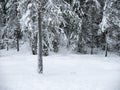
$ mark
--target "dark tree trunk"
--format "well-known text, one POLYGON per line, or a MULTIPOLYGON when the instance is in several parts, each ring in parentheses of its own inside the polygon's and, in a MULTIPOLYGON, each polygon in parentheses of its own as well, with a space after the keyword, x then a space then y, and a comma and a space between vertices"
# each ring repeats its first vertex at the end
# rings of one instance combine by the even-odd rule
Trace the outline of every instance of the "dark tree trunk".
POLYGON ((9 45, 8 40, 6 44, 7 44, 7 52, 9 49, 9 45))
POLYGON ((19 39, 17 37, 17 51, 19 51, 19 39))
POLYGON ((70 30, 68 30, 67 33, 67 39, 68 37, 67 45, 67 49, 69 49, 70 45, 70 30))
POLYGON ((17 28, 16 32, 17 38, 16 36, 17 40, 17 51, 19 51, 19 45, 20 33, 20 26, 18 16, 19 15, 18 10, 17 11, 18 5, 16 4, 17 2, 17 0, 14 1, 15 6, 16 10, 15 8, 16 13, 16 17, 17 19, 16 23, 17 27, 16 30, 17 28))
MULTIPOLYGON (((118 45, 117 43, 118 54, 120 57, 120 45, 119 40, 120 42, 120 34, 118 34, 118 45)), ((118 33, 120 33, 119 31, 118 33)))
POLYGON ((94 41, 93 34, 94 36, 93 32, 94 34, 93 25, 93 8, 92 3, 91 1, 90 10, 90 29, 91 37, 90 35, 91 41, 91 54, 93 54, 93 42, 94 44, 93 39, 94 41))
POLYGON ((108 48, 107 37, 107 30, 105 33, 105 39, 106 43, 105 48, 105 57, 107 57, 108 48))
POLYGON ((92 37, 91 42, 91 54, 93 54, 93 34, 92 36, 91 39, 92 37))
POLYGON ((19 31, 17 29, 17 51, 19 51, 19 31))
POLYGON ((108 45, 106 41, 105 52, 105 57, 107 57, 108 45))
POLYGON ((39 73, 43 73, 43 66, 42 53, 42 34, 41 21, 42 21, 41 18, 41 13, 38 9, 38 37, 39 35, 38 42, 39 43, 38 46, 39 50, 38 51, 38 65, 39 73))
POLYGON ((78 47, 77 52, 82 53, 83 53, 83 52, 82 48, 83 50, 82 42, 82 34, 81 33, 83 32, 79 33, 78 45, 76 46, 78 47))

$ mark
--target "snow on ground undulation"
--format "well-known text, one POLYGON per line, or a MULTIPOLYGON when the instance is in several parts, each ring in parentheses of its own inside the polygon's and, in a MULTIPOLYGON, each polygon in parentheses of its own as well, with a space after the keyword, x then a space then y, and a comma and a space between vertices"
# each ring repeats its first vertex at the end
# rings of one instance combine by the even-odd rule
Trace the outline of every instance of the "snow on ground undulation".
POLYGON ((37 71, 37 56, 34 56, 26 53, 24 54, 21 53, 19 54, 3 56, 0 57, 0 90, 120 90, 120 57, 114 56, 110 56, 106 58, 102 55, 78 55, 72 54, 66 55, 68 54, 62 55, 63 54, 56 55, 52 55, 43 58, 44 60, 44 74, 42 75, 38 74, 37 71))

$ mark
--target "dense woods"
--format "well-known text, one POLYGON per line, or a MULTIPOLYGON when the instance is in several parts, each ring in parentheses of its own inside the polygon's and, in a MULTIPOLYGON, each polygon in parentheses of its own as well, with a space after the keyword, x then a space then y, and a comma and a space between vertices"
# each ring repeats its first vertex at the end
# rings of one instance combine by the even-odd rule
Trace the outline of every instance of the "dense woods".
POLYGON ((77 53, 88 54, 86 53, 96 54, 100 52, 102 50, 106 51, 106 55, 104 56, 107 56, 107 51, 116 53, 116 54, 120 55, 120 1, 118 0, 40 0, 42 1, 36 0, 0 0, 0 50, 5 49, 10 50, 8 49, 16 48, 19 52, 21 45, 28 43, 31 48, 31 52, 35 55, 37 54, 38 42, 38 26, 42 27, 42 52, 44 56, 48 56, 50 52, 54 52, 56 53, 63 49, 77 53), (38 22, 39 18, 38 17, 39 10, 41 13, 41 25, 38 22))

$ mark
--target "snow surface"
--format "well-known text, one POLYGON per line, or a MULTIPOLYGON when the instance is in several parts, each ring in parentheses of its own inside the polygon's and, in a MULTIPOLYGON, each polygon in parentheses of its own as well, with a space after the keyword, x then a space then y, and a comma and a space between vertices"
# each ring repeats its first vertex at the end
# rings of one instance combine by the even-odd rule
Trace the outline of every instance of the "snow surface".
POLYGON ((51 55, 47 57, 43 57, 44 61, 44 74, 42 75, 38 74, 37 71, 37 56, 34 56, 29 53, 26 52, 22 53, 21 52, 17 53, 14 49, 13 51, 9 51, 7 52, 1 51, 0 62, 0 90, 120 90, 120 57, 114 55, 110 55, 110 56, 106 58, 102 55, 87 55, 67 54, 57 54, 51 55))

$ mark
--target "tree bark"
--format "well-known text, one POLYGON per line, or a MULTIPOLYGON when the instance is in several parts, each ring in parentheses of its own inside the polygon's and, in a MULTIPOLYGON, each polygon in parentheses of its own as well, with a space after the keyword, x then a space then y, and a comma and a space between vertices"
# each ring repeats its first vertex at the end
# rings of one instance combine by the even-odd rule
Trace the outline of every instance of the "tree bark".
POLYGON ((91 37, 90 35, 91 39, 91 56, 93 53, 93 42, 94 44, 93 39, 94 41, 93 34, 94 36, 93 32, 94 34, 93 27, 93 10, 92 12, 93 8, 92 3, 91 1, 90 10, 90 29, 91 37))
POLYGON ((16 33, 17 31, 17 51, 19 51, 19 31, 17 29, 16 33))
POLYGON ((39 36, 38 41, 39 44, 38 45, 39 50, 38 51, 38 69, 39 71, 38 72, 42 74, 43 72, 43 66, 42 53, 42 34, 41 21, 42 21, 41 18, 41 13, 39 9, 38 11, 38 38, 39 36))
POLYGON ((93 34, 92 36, 91 39, 92 37, 91 44, 91 54, 93 54, 93 34))
POLYGON ((105 57, 107 57, 108 48, 107 37, 107 30, 105 33, 105 39, 106 43, 105 48, 105 57))
POLYGON ((106 41, 105 52, 105 57, 107 57, 108 45, 106 41))
POLYGON ((8 41, 6 42, 7 46, 7 52, 9 49, 9 45, 8 41))

